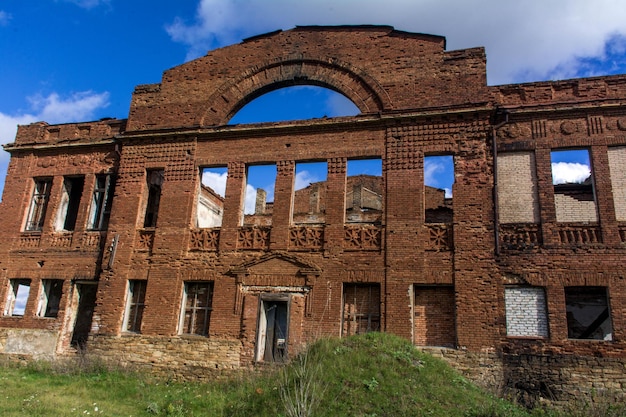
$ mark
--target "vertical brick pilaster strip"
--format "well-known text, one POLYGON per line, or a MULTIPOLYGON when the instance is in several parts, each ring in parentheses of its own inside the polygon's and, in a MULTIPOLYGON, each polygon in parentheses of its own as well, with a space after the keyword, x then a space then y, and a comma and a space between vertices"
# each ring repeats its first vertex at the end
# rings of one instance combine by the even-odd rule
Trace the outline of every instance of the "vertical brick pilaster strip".
POLYGON ((277 174, 275 186, 273 211, 272 218, 272 230, 270 236, 270 250, 287 250, 289 241, 289 228, 291 224, 292 213, 295 166, 295 161, 277 161, 277 174))
POLYGON ((224 215, 222 221, 222 227, 220 232, 219 251, 225 251, 235 250, 237 245, 237 236, 243 213, 243 203, 245 188, 245 163, 241 162, 232 162, 228 164, 228 173, 224 204, 224 215))
POLYGON ((553 246, 559 243, 556 227, 556 214, 554 198, 554 188, 552 182, 551 157, 551 148, 540 147, 535 149, 535 158, 536 164, 538 197, 540 210, 540 217, 542 220, 541 229, 543 237, 543 242, 545 246, 553 246))
POLYGON ((341 252, 343 246, 345 214, 346 173, 347 167, 347 158, 330 158, 327 163, 328 169, 326 185, 326 229, 324 235, 324 249, 332 253, 337 253, 341 252))

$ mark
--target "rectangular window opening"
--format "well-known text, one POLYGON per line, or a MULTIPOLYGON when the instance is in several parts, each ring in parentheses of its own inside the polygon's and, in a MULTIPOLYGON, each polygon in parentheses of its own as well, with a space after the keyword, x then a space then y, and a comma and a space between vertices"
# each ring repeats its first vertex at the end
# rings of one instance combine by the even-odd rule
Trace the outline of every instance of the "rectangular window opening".
POLYGON ((452 193, 454 181, 454 159, 452 155, 424 156, 424 197, 425 219, 425 223, 443 223, 450 224, 453 220, 453 206, 452 193))
POLYGON ((344 284, 343 293, 343 324, 342 335, 347 336, 366 333, 374 331, 380 331, 380 284, 344 284))
POLYGON ((293 222, 295 224, 325 224, 325 215, 327 167, 327 162, 323 162, 300 162, 296 163, 295 170, 293 222))
POLYGON ((214 228, 221 227, 223 216, 225 192, 228 173, 227 172, 227 167, 213 167, 209 168, 201 168, 200 172, 201 178, 196 210, 196 228, 214 228))
POLYGON ((156 227, 162 187, 164 180, 164 170, 160 169, 155 169, 153 170, 147 170, 146 174, 147 188, 148 191, 143 228, 152 228, 156 227))
POLYGON ((277 173, 277 169, 274 163, 269 165, 253 165, 247 167, 246 180, 247 178, 244 205, 244 213, 243 226, 270 226, 272 222, 273 205, 275 184, 277 173))
POLYGON ((141 326, 145 305, 145 296, 147 284, 147 281, 143 280, 129 280, 128 285, 128 290, 125 314, 123 325, 123 331, 127 332, 140 333, 141 331, 141 326))
POLYGON ((14 279, 10 281, 10 292, 9 290, 5 311, 5 315, 12 316, 24 316, 30 291, 31 279, 14 279))
POLYGON ((55 231, 73 231, 75 228, 84 185, 84 177, 65 177, 63 184, 63 192, 57 212, 57 217, 55 223, 55 231))
POLYGON ((593 178, 589 155, 589 151, 585 149, 577 149, 575 150, 552 150, 551 155, 551 165, 556 215, 557 222, 597 222, 597 213, 593 178))
POLYGON ((52 184, 52 178, 47 178, 43 179, 34 179, 34 187, 26 223, 25 227, 25 231, 42 231, 44 222, 52 184))
POLYGON ((42 282, 42 287, 38 311, 37 315, 41 317, 54 318, 58 316, 63 287, 63 280, 51 279, 44 279, 42 282))
POLYGON ((382 158, 373 158, 371 159, 347 160, 347 166, 346 193, 346 212, 345 223, 367 223, 378 224, 382 222, 383 202, 383 193, 382 158))
POLYGON ((210 317, 212 309, 213 282, 186 282, 184 289, 180 329, 181 334, 208 336, 210 317))
POLYGON ((613 339, 612 333, 613 333, 610 311, 606 287, 581 287, 566 287, 565 292, 566 310, 568 333, 568 339, 580 339, 603 340, 609 341, 613 339))
POLYGON ((101 175, 96 175, 89 216, 87 228, 90 230, 105 230, 107 229, 110 216, 114 192, 115 181, 112 175, 100 174, 101 175))

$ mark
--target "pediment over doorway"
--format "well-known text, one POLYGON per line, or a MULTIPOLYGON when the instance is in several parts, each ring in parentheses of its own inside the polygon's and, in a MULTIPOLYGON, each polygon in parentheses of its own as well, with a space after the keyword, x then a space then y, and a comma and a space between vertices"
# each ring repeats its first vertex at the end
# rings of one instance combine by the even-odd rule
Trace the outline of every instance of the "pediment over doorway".
POLYGON ((258 258, 233 267, 227 272, 232 275, 268 274, 302 276, 317 276, 321 274, 321 269, 315 265, 296 256, 280 252, 276 252, 264 255, 258 258))

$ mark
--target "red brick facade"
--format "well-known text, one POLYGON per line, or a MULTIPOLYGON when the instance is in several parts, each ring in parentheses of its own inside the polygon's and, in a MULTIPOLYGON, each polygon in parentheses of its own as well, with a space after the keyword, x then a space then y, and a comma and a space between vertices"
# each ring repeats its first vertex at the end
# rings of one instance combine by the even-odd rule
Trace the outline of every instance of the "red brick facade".
POLYGON ((6 354, 58 355, 78 346, 125 361, 189 370, 242 366, 258 361, 282 361, 313 338, 373 330, 392 332, 422 345, 439 345, 482 353, 599 356, 623 360, 626 355, 626 218, 622 218, 626 167, 620 164, 626 144, 626 75, 489 87, 486 83, 485 53, 482 48, 446 52, 443 37, 401 32, 385 26, 306 27, 254 37, 164 72, 162 82, 135 88, 128 119, 57 125, 38 123, 19 127, 15 142, 4 147, 12 155, 0 210, 2 226, 0 298, 0 346, 6 354), (230 118, 247 103, 272 89, 297 84, 319 85, 337 90, 352 100, 361 112, 358 116, 263 124, 227 125, 230 118), (552 149, 589 149, 594 194, 584 207, 597 210, 597 221, 558 221, 551 175, 552 149), (380 213, 346 221, 346 195, 357 189, 346 185, 346 165, 350 159, 381 158, 383 178, 357 196, 374 204, 375 184, 382 184, 380 213), (547 304, 531 310, 548 321, 548 334, 507 337, 507 316, 518 310, 504 302, 506 287, 541 287, 547 304), (275 192, 268 223, 244 224, 243 201, 248 166, 276 163, 275 192), (220 228, 197 229, 195 219, 202 167, 227 167, 228 175, 220 228), (294 201, 294 166, 309 161, 327 162, 327 180, 314 191, 324 198, 322 223, 297 221, 306 204, 294 201), (424 156, 452 155, 455 175, 452 201, 432 204, 443 195, 424 186, 424 156), (42 313, 42 300, 51 300, 48 280, 63 280, 58 313, 42 313), (444 206, 448 213, 426 221, 426 210, 444 206), (32 331, 49 339, 43 346, 27 343, 32 331), (23 310, 13 315, 16 296, 29 294, 23 310), (574 320, 592 317, 573 338, 574 320), (34 191, 47 185, 51 188, 36 199, 34 191), (36 226, 37 209, 44 212, 40 227, 36 226), (584 286, 597 296, 586 299, 584 286), (76 217, 67 231, 70 212, 76 217), (105 196, 115 193, 108 206, 105 196))

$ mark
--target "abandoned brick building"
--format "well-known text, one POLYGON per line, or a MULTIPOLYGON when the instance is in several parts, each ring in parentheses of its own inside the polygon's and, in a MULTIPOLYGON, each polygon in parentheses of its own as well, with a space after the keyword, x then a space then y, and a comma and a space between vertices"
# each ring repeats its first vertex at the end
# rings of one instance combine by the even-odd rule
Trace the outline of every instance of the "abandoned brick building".
POLYGON ((484 48, 446 51, 444 37, 398 31, 386 26, 342 26, 338 27, 298 27, 254 37, 165 71, 160 83, 136 86, 127 119, 53 125, 41 122, 19 127, 14 143, 4 146, 11 156, 1 207, 0 349, 5 355, 48 356, 70 354, 78 347, 119 362, 146 365, 182 376, 200 376, 209 370, 286 360, 311 339, 381 330, 397 334, 419 346, 444 347, 441 354, 453 361, 492 361, 495 378, 510 384, 540 376, 553 393, 596 387, 623 392, 626 339, 626 75, 496 86, 487 84, 484 48), (357 116, 232 125, 228 121, 246 104, 267 92, 296 84, 330 88, 350 99, 361 111, 357 116), (551 165, 558 153, 575 151, 588 154, 592 173, 582 182, 554 185, 551 165), (453 162, 452 198, 424 183, 425 159, 447 155, 453 162), (254 212, 244 210, 249 175, 256 166, 271 166, 275 172, 273 199, 258 189, 254 212), (326 178, 296 191, 293 180, 299 165, 315 162, 323 164, 326 178), (203 172, 214 167, 227 174, 224 194, 201 182, 203 172), (379 164, 381 175, 348 175, 350 163, 365 160, 379 164), (600 369, 584 379, 571 369, 600 369))

